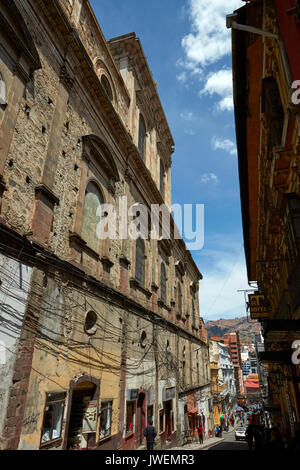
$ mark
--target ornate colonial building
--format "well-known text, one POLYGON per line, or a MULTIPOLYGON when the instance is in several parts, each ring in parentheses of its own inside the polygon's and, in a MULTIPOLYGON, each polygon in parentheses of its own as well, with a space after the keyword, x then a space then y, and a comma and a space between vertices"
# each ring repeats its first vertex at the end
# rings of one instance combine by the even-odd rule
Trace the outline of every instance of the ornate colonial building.
POLYGON ((234 98, 245 249, 249 282, 257 281, 257 293, 263 304, 255 310, 265 313, 256 315, 263 324, 265 351, 259 353, 261 360, 268 366, 268 399, 265 409, 270 411, 273 423, 292 436, 295 434, 296 422, 300 422, 299 365, 293 358, 293 342, 300 339, 300 285, 299 281, 300 265, 299 257, 300 239, 299 215, 300 211, 300 191, 299 166, 300 136, 299 91, 300 67, 299 52, 296 46, 300 39, 300 5, 298 0, 253 0, 237 11, 231 18, 233 45, 234 98))
POLYGON ((210 385, 206 332, 199 314, 198 288, 202 277, 182 239, 174 239, 174 223, 171 216, 171 238, 150 238, 148 231, 136 239, 127 238, 128 224, 140 215, 142 203, 148 220, 152 204, 171 206, 171 156, 174 150, 174 142, 140 42, 133 33, 106 41, 88 1, 76 0, 2 0, 0 7, 0 172, 1 177, 0 252, 1 343, 0 420, 1 445, 3 449, 76 448, 133 449, 143 444, 143 431, 150 417, 158 430, 157 448, 180 441, 184 431, 196 425, 200 418, 207 423, 210 385), (105 219, 115 221, 115 237, 103 239, 98 238, 99 223, 105 219), (128 223, 118 223, 127 213, 127 206, 132 212, 128 223))

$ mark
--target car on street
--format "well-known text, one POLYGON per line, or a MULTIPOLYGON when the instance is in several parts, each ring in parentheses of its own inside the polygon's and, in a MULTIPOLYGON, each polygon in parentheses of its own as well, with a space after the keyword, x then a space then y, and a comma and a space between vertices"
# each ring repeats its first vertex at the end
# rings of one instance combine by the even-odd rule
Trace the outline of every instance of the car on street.
POLYGON ((237 429, 236 427, 235 434, 235 440, 246 440, 246 428, 242 427, 238 427, 237 429))

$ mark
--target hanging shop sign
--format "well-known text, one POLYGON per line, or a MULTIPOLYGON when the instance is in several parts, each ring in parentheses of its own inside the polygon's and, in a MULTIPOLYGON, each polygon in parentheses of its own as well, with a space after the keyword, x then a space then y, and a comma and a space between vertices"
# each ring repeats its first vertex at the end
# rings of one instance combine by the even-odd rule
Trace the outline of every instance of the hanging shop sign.
POLYGON ((175 398, 176 393, 175 392, 175 387, 171 387, 173 388, 164 388, 163 391, 163 401, 167 401, 172 399, 175 398))
POLYGON ((87 405, 87 407, 84 413, 83 418, 82 432, 85 433, 91 433, 96 432, 97 420, 97 401, 90 401, 87 405))
POLYGON ((248 296, 250 311, 250 315, 251 319, 262 319, 269 318, 269 314, 271 310, 271 307, 269 302, 263 294, 249 294, 248 296))

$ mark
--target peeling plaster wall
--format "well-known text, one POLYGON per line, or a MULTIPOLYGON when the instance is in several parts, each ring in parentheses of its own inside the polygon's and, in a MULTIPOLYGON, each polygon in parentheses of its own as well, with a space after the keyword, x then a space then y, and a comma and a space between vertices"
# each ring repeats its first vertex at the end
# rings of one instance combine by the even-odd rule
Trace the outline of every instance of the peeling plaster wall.
POLYGON ((26 304, 28 297, 32 269, 10 258, 0 255, 0 279, 1 283, 0 288, 0 347, 2 352, 1 356, 0 371, 0 436, 2 436, 6 416, 9 393, 12 381, 14 364, 15 358, 14 353, 16 350, 21 331, 22 324, 26 308, 26 304))
MULTIPOLYGON (((66 391, 65 407, 62 428, 62 437, 65 433, 69 401, 70 382, 81 376, 87 375, 100 380, 100 393, 98 406, 105 400, 113 400, 112 417, 112 435, 117 436, 119 423, 120 373, 121 344, 118 340, 118 331, 121 339, 120 320, 124 312, 110 306, 102 301, 85 294, 84 290, 76 289, 57 274, 55 279, 48 277, 45 283, 43 299, 40 312, 38 335, 35 348, 25 409, 24 422, 19 449, 38 449, 40 444, 46 393, 57 391, 66 391), (98 316, 96 333, 92 336, 88 336, 84 329, 85 315, 89 310, 96 311, 98 316)), ((99 433, 99 417, 98 415, 97 430, 97 440, 99 433)), ((56 449, 62 449, 62 441, 56 449)))

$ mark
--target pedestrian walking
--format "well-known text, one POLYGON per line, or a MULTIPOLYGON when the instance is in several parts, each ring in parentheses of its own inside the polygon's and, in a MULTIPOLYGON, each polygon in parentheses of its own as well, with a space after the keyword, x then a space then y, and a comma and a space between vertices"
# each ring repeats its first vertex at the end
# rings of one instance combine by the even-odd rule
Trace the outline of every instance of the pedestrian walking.
POLYGON ((144 435, 146 438, 147 446, 147 450, 151 450, 150 451, 154 449, 154 440, 157 435, 157 432, 155 428, 151 419, 149 419, 148 423, 149 423, 147 427, 146 427, 144 431, 144 435))
POLYGON ((254 450, 257 451, 261 451, 263 450, 264 442, 264 428, 261 426, 256 426, 254 433, 254 450))
POLYGON ((253 436, 254 438, 253 428, 251 424, 249 424, 246 431, 245 436, 246 434, 246 440, 248 444, 249 450, 251 451, 253 447, 253 436))
POLYGON ((199 439, 199 443, 202 444, 203 444, 203 429, 202 425, 199 425, 197 428, 199 439))

